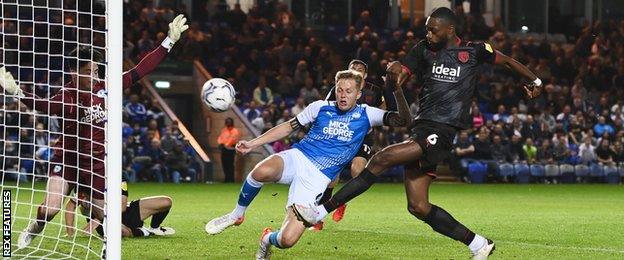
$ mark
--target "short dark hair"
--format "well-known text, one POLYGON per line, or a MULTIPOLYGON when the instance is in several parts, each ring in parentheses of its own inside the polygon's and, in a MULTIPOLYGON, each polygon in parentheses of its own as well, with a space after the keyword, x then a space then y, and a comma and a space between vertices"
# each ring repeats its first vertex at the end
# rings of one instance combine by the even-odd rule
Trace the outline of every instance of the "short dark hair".
POLYGON ((452 25, 457 28, 457 19, 455 13, 450 9, 446 7, 435 8, 434 10, 430 16, 432 18, 436 18, 441 19, 445 21, 450 25, 452 25))
POLYGON ((352 59, 348 66, 349 69, 352 65, 357 64, 359 64, 364 66, 366 74, 368 72, 368 68, 367 64, 363 61, 358 59, 352 59))
POLYGON ((102 53, 98 50, 88 46, 82 46, 74 49, 66 56, 65 61, 66 67, 71 71, 76 71, 78 70, 77 66, 81 67, 85 65, 88 61, 99 63, 103 63, 104 57, 102 53))

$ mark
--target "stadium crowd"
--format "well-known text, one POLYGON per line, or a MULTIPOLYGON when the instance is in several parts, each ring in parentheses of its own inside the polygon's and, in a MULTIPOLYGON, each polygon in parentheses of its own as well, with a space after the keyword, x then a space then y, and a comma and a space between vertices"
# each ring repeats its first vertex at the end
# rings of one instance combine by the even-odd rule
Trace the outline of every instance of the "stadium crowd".
MULTIPOLYGON (((624 162, 624 106, 624 21, 598 20, 592 24, 585 22, 575 35, 564 35, 563 40, 536 34, 511 34, 505 31, 500 18, 494 18, 494 26, 488 26, 483 16, 465 13, 458 7, 456 12, 460 18, 459 34, 463 40, 487 41, 497 50, 525 64, 541 78, 545 85, 545 92, 535 100, 526 99, 517 76, 502 68, 486 66, 479 81, 472 109, 473 128, 460 133, 455 143, 454 156, 449 162, 452 169, 463 177, 480 171, 479 163, 486 168, 486 175, 497 181, 511 181, 515 174, 502 174, 500 165, 513 164, 528 165, 533 173, 533 165, 587 165, 595 176, 606 176, 606 171, 624 162)), ((365 9, 350 27, 337 27, 335 33, 321 35, 288 10, 286 5, 271 0, 244 13, 238 5, 230 11, 224 4, 211 16, 203 16, 192 20, 191 27, 170 55, 173 59, 188 60, 199 58, 214 77, 226 78, 236 86, 239 105, 247 118, 258 130, 265 131, 301 112, 307 104, 324 96, 332 86, 334 72, 344 68, 350 59, 357 58, 368 63, 368 80, 381 86, 385 66, 389 61, 401 60, 412 46, 425 37, 424 19, 416 19, 412 24, 393 31, 384 27, 365 9)), ((167 125, 164 114, 155 101, 139 88, 134 88, 124 95, 124 167, 131 180, 173 180, 194 180, 196 170, 191 159, 192 150, 181 136, 175 122, 167 125)), ((55 125, 29 113, 11 113, 19 109, 16 103, 7 102, 2 104, 7 113, 0 113, 1 118, 7 127, 6 142, 1 147, 5 156, 3 168, 9 172, 27 172, 34 164, 20 163, 18 158, 46 158, 45 147, 54 140, 55 125), (36 130, 15 131, 12 127, 25 124, 36 130)), ((185 5, 178 9, 154 7, 151 1, 132 1, 124 4, 124 20, 132 30, 124 31, 124 58, 140 59, 164 39, 168 23, 176 13, 185 13, 185 5)), ((376 131, 374 150, 402 141, 408 136, 404 128, 376 131)), ((412 80, 404 87, 413 112, 418 109, 419 82, 412 80)), ((276 151, 284 150, 303 136, 297 132, 287 139, 278 141, 273 145, 276 151)), ((392 95, 385 95, 386 106, 390 109, 394 107, 392 95)), ((545 176, 538 166, 536 177, 545 176)), ((10 30, 10 24, 4 24, 5 31, 10 30)))
MULTIPOLYGON (((501 176, 500 165, 508 164, 547 165, 589 165, 591 171, 604 168, 594 166, 616 166, 624 160, 623 100, 616 98, 624 95, 624 44, 624 22, 609 20, 583 24, 576 34, 559 38, 536 34, 510 34, 506 32, 500 18, 494 18, 494 26, 488 26, 483 16, 465 12, 458 6, 456 12, 460 18, 460 33, 462 40, 487 41, 496 49, 525 64, 545 82, 545 93, 534 101, 524 98, 517 76, 502 68, 486 66, 479 81, 472 109, 473 128, 462 132, 457 138, 454 156, 449 162, 453 170, 465 178, 471 165, 479 162, 488 168, 487 175, 499 181, 507 181, 509 176, 501 176)), ((403 58, 410 48, 425 37, 424 19, 416 19, 413 24, 394 31, 382 27, 383 21, 375 20, 368 10, 364 10, 352 25, 321 36, 288 10, 287 6, 273 1, 260 5, 255 5, 247 14, 237 5, 231 11, 223 4, 214 15, 194 19, 181 48, 177 48, 176 59, 191 60, 198 56, 214 77, 226 78, 237 87, 239 105, 247 118, 258 130, 264 131, 295 116, 310 102, 323 97, 332 86, 334 72, 345 67, 349 60, 355 58, 368 62, 368 80, 381 86, 385 65, 390 61, 403 58)), ((169 8, 155 8, 148 2, 132 1, 131 14, 134 31, 126 33, 124 44, 126 57, 140 57, 162 38, 167 21, 175 12, 169 8)), ((376 133, 375 151, 389 144, 403 141, 407 136, 406 129, 385 129, 376 133)), ((406 93, 413 112, 418 109, 419 83, 413 80, 406 84, 406 93)), ((273 144, 276 151, 287 149, 303 135, 299 133, 273 144)), ((392 96, 386 95, 386 107, 394 108, 392 96)))

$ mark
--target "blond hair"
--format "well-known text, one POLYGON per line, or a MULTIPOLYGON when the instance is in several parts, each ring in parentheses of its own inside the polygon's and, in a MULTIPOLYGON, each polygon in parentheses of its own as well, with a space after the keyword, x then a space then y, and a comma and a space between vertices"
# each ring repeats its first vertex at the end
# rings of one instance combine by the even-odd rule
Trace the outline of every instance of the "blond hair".
POLYGON ((339 80, 345 80, 350 79, 354 80, 358 89, 360 89, 362 85, 363 79, 363 74, 357 71, 349 69, 350 70, 343 70, 336 73, 335 78, 335 84, 338 84, 339 80))

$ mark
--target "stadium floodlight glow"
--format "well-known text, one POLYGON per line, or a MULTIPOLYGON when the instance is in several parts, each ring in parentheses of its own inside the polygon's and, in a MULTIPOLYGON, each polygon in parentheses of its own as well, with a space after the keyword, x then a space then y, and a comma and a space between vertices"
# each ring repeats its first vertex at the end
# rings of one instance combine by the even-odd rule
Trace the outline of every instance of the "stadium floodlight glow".
POLYGON ((170 83, 169 81, 156 81, 154 84, 156 88, 161 89, 169 89, 171 84, 170 83))

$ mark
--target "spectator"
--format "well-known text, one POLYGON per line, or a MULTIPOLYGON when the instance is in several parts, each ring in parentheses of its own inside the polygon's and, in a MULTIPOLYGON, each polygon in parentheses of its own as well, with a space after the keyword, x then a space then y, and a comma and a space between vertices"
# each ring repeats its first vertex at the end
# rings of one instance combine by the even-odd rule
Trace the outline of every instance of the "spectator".
POLYGON ((272 116, 269 111, 266 110, 262 112, 262 116, 255 119, 250 123, 260 132, 263 133, 272 128, 273 126, 272 120, 272 116))
POLYGON ((171 177, 172 182, 178 184, 182 179, 190 182, 194 182, 196 177, 196 170, 190 166, 191 159, 188 154, 184 152, 184 147, 181 143, 173 147, 173 151, 167 154, 166 157, 168 172, 171 177))
POLYGON ((292 117, 290 111, 286 110, 283 110, 282 112, 282 116, 276 121, 275 125, 278 125, 285 122, 289 121, 292 117))
POLYGON ((142 103, 139 103, 139 96, 135 94, 134 94, 130 96, 130 101, 125 107, 125 111, 126 113, 129 117, 131 121, 130 124, 137 123, 140 125, 144 125, 147 118, 147 111, 145 107, 142 103))
POLYGON ((454 146, 452 153, 454 158, 450 161, 455 163, 450 165, 461 172, 459 178, 466 179, 468 166, 475 159, 471 159, 471 155, 474 153, 475 149, 474 145, 470 142, 468 132, 466 131, 461 131, 457 140, 454 146))
POLYGON ((506 122, 508 117, 508 114, 506 113, 505 106, 503 105, 499 105, 498 108, 497 113, 493 115, 493 118, 494 122, 503 121, 501 122, 506 122))
POLYGON ((253 93, 254 101, 258 104, 263 107, 265 107, 273 103, 273 95, 271 89, 267 88, 266 85, 266 78, 262 75, 258 80, 258 86, 255 88, 253 93))
POLYGON ((489 130, 486 129, 488 128, 482 127, 480 130, 476 140, 473 143, 475 150, 473 154, 472 158, 479 160, 491 160, 492 158, 492 154, 491 147, 489 139, 489 130))
POLYGON ((538 148, 536 158, 536 162, 537 162, 544 164, 550 164, 554 163, 554 155, 553 148, 550 143, 549 139, 546 139, 542 140, 542 145, 538 148))
POLYGON ((609 124, 606 123, 606 121, 605 117, 601 116, 600 116, 596 125, 594 125, 594 133, 596 137, 598 137, 602 136, 605 132, 609 134, 609 135, 613 135, 615 133, 615 129, 609 124))
POLYGON ((511 139, 511 141, 508 145, 509 154, 511 162, 515 162, 514 163, 526 160, 526 156, 523 147, 522 141, 522 137, 518 135, 513 135, 511 139))
POLYGON ((596 152, 597 160, 600 165, 615 166, 614 156, 614 152, 613 151, 609 146, 609 140, 605 139, 604 139, 600 142, 600 146, 595 150, 596 152))
POLYGON ((162 110, 159 103, 158 103, 157 99, 152 99, 150 105, 149 109, 147 111, 147 116, 148 120, 156 120, 157 124, 158 127, 162 127, 165 125, 164 121, 165 117, 165 113, 162 110))
POLYGON ((139 180, 145 181, 150 179, 154 179, 161 183, 164 181, 163 174, 164 169, 163 160, 163 155, 160 146, 160 140, 155 140, 151 140, 150 145, 142 148, 133 159, 134 163, 132 169, 137 173, 139 180), (150 175, 145 175, 144 172, 145 170, 149 170, 150 175))
POLYGON ((225 177, 225 182, 234 182, 234 159, 236 154, 235 147, 241 137, 240 131, 234 126, 234 122, 232 118, 228 117, 225 121, 225 126, 218 137, 217 141, 219 145, 221 152, 221 162, 223 170, 225 177))
POLYGON ((303 98, 302 97, 298 97, 300 98, 297 98, 296 103, 291 109, 291 115, 296 116, 304 110, 305 106, 305 102, 303 98))
POLYGON ((472 109, 472 115, 473 125, 473 129, 478 129, 485 124, 485 118, 478 107, 479 106, 473 106, 472 109))
POLYGON ((299 97, 303 98, 305 104, 309 104, 319 99, 320 99, 320 93, 314 86, 313 78, 309 77, 305 79, 305 83, 304 88, 301 89, 299 97))
POLYGON ((492 140, 490 151, 491 150, 491 159, 498 163, 502 163, 509 162, 510 160, 510 154, 507 146, 503 143, 500 135, 494 135, 494 136, 492 140))
POLYGON ((288 70, 288 68, 284 66, 283 65, 280 69, 280 74, 276 77, 277 83, 276 88, 276 92, 281 98, 282 96, 282 100, 285 98, 293 95, 294 87, 294 82, 293 78, 289 75, 288 70))
POLYGON ((557 138, 559 138, 553 150, 553 159, 558 162, 566 161, 569 157, 570 156, 570 152, 568 147, 568 143, 566 140, 565 135, 562 135, 557 138))
POLYGON ((255 119, 261 116, 261 112, 258 108, 257 110, 257 104, 255 101, 251 101, 249 104, 248 108, 243 111, 243 112, 247 119, 248 120, 251 122, 255 119))
POLYGON ((524 153, 527 163, 532 164, 536 162, 537 162, 537 147, 533 145, 533 141, 531 138, 527 138, 522 148, 524 152, 524 153))

